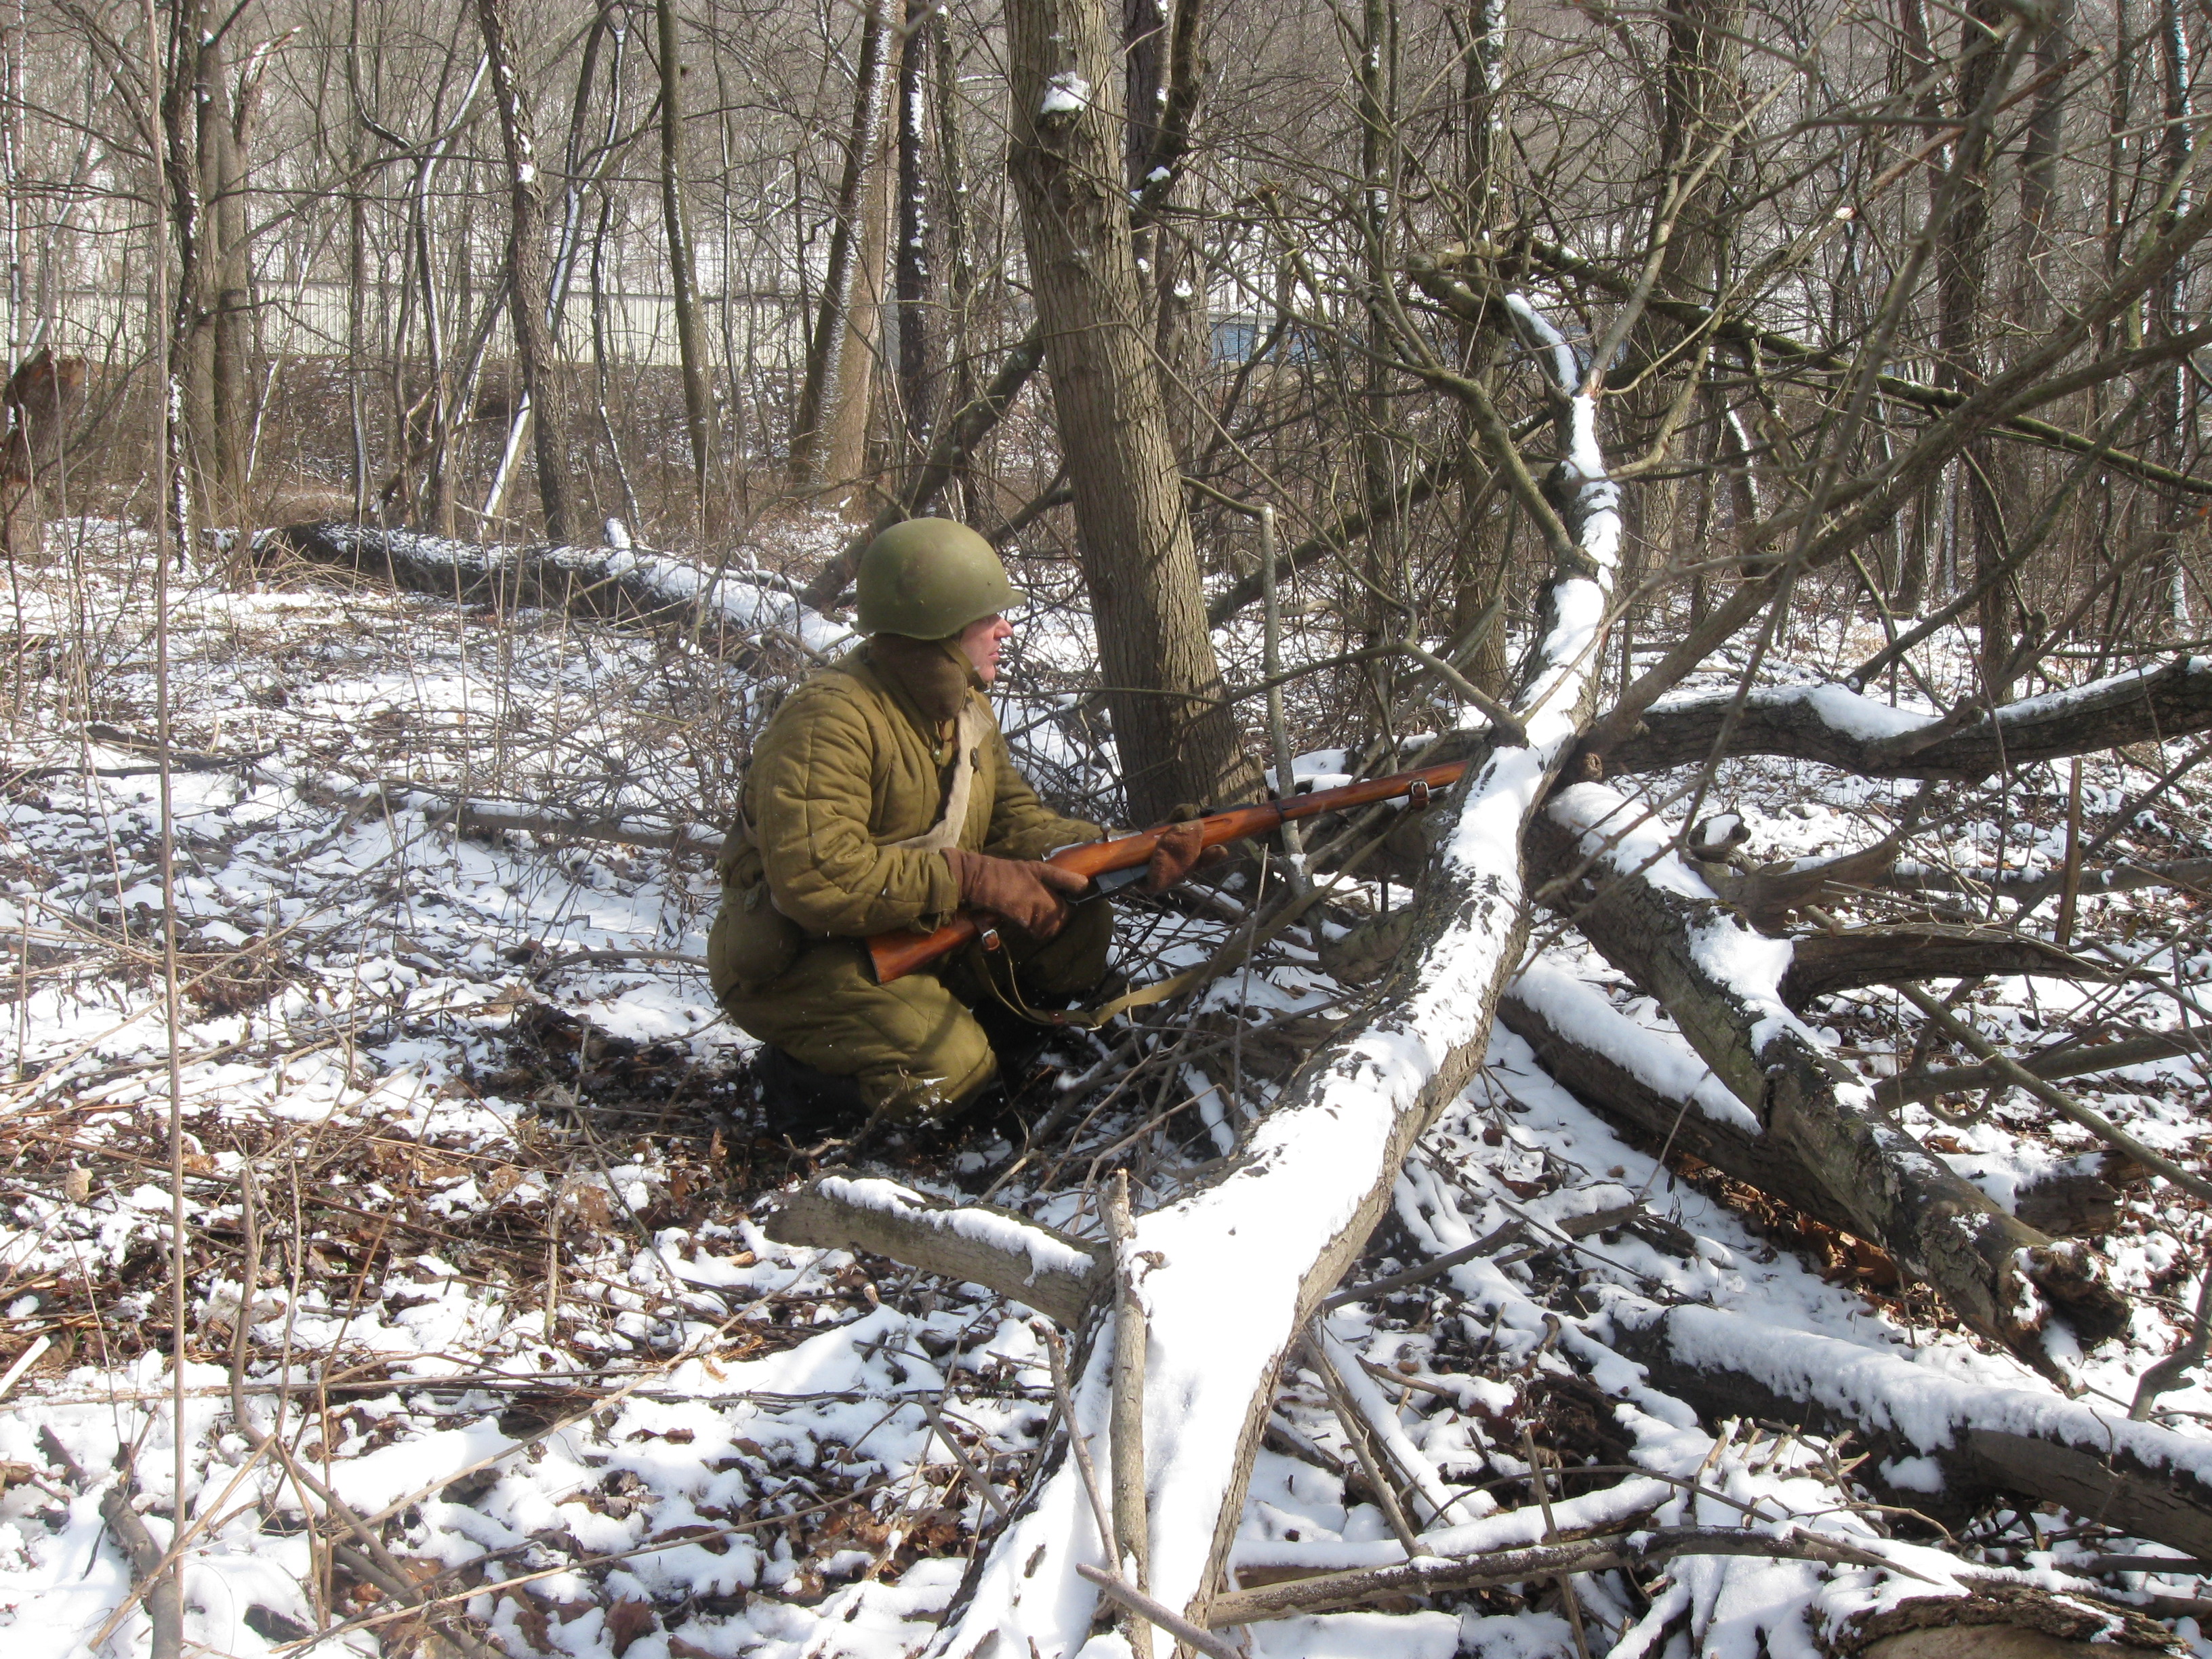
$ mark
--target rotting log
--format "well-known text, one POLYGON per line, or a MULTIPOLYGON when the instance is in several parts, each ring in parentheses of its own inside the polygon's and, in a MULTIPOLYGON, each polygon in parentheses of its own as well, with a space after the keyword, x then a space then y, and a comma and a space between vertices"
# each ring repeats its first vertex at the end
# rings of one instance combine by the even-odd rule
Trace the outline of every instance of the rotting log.
MULTIPOLYGON (((1530 865, 1565 885, 1561 902, 1601 956, 1665 1006, 1683 1036, 1742 1112, 1710 1090, 1694 1111, 1652 1091, 1610 1101, 1565 1024, 1583 1005, 1555 980, 1528 980, 1507 1022, 1564 1073, 1582 1069, 1584 1098, 1620 1110, 1663 1138, 1681 1126, 1678 1144, 1833 1225, 1881 1247, 1942 1294, 1963 1322, 2038 1367, 2050 1368, 2045 1328, 2054 1311, 2087 1345, 2124 1328, 2128 1308, 2104 1281, 2099 1261, 2080 1243, 2056 1241, 2022 1223, 1923 1149, 1876 1105, 1872 1092, 1826 1054, 1782 999, 1792 947, 1754 932, 1676 857, 1666 830, 1644 807, 1600 785, 1581 784, 1560 791, 1530 829, 1530 865)), ((1592 993, 1591 1025, 1602 1032, 1611 1009, 1592 993)), ((1617 1058, 1632 1052, 1617 1039, 1609 1050, 1617 1058)))
MULTIPOLYGON (((2190 734, 2212 727, 2212 658, 2181 656, 2162 665, 2118 674, 2079 688, 2016 702, 1919 747, 1942 717, 1899 710, 1834 684, 1752 690, 1726 734, 1722 757, 1768 755, 1820 762, 1868 776, 1971 781, 2036 763, 2190 734)), ((1644 711, 1640 726, 1605 757, 1608 772, 1633 774, 1704 763, 1713 756, 1736 699, 1733 691, 1669 698, 1644 711)))
POLYGON ((1107 1276, 1103 1263, 1111 1258, 1104 1246, 1082 1240, 1007 1212, 981 1206, 940 1206, 889 1180, 823 1175, 781 1200, 762 1230, 779 1243, 870 1253, 958 1281, 980 1284, 1071 1328, 1080 1325, 1107 1276))
POLYGON ((1683 1400, 1710 1422, 1732 1416, 1789 1423, 1826 1435, 1850 1427, 1874 1453, 1856 1476, 1884 1498, 1948 1522, 1966 1517, 2002 1495, 2063 1505, 2081 1516, 2198 1556, 2212 1552, 2212 1443, 2128 1419, 2125 1409, 1954 1377, 1887 1352, 1772 1326, 1709 1307, 1664 1307, 1629 1298, 1612 1304, 1610 1346, 1645 1369, 1650 1386, 1683 1400))
POLYGON ((849 636, 789 593, 726 571, 718 578, 689 562, 645 550, 574 546, 493 546, 336 520, 286 526, 257 538, 257 552, 287 551, 315 566, 353 572, 404 590, 459 603, 509 609, 537 606, 629 627, 677 627, 725 648, 774 635, 817 656, 849 636))
MULTIPOLYGON (((1434 874, 1421 896, 1401 991, 1365 1024, 1338 1035, 1285 1089, 1228 1170, 1210 1183, 1136 1221, 1137 1254, 1155 1259, 1144 1286, 1151 1319, 1145 1412, 1155 1597, 1201 1626, 1222 1583, 1285 1354, 1383 1215, 1404 1158, 1480 1065, 1496 998, 1522 951, 1532 905, 1522 876, 1522 836, 1592 714, 1620 528, 1615 486, 1605 477, 1595 440, 1596 398, 1571 346, 1522 304, 1511 313, 1559 391, 1565 458, 1553 476, 1573 536, 1546 592, 1537 646, 1511 702, 1528 741, 1477 755, 1434 874)), ((972 1659, 986 1651, 1072 1655, 1086 1642, 1097 1595, 1077 1569, 1097 1554, 1073 1460, 1054 1449, 1024 1510, 981 1552, 929 1652, 946 1659, 972 1659)), ((1097 1439, 1108 1432, 1108 1342, 1095 1340, 1075 1401, 1074 1432, 1097 1439)))

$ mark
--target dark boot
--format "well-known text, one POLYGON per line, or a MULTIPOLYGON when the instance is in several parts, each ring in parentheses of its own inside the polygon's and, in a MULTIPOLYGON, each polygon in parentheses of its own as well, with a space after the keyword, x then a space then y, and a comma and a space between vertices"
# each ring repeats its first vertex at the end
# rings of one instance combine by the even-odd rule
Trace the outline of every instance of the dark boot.
POLYGON ((784 1050, 763 1043, 751 1060, 750 1073, 759 1098, 760 1133, 770 1138, 809 1141, 866 1116, 868 1109, 855 1080, 830 1075, 798 1060, 784 1050))

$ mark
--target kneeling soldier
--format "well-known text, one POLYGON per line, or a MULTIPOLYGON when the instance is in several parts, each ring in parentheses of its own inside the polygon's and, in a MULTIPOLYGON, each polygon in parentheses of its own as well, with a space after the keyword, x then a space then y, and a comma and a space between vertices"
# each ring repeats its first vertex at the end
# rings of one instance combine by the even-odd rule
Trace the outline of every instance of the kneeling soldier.
MULTIPOLYGON (((720 866, 723 894, 708 949, 713 989, 736 1024, 769 1046, 762 1073, 787 1091, 843 1079, 848 1103, 896 1122, 941 1117, 971 1100, 996 1075, 998 1057, 971 1011, 993 994, 971 961, 957 958, 879 986, 867 969, 865 938, 890 929, 933 930, 964 906, 997 919, 1025 1000, 1052 1006, 1097 986, 1105 975, 1113 917, 1104 900, 1070 908, 1085 878, 1040 860, 1054 848, 1104 836, 1100 825, 1051 812, 1017 771, 984 692, 995 678, 1015 593, 993 548, 976 532, 952 521, 916 519, 890 528, 869 544, 858 570, 858 621, 866 642, 798 688, 759 736, 720 866)), ((1200 857, 1199 832, 1193 824, 1173 829, 1153 859, 1146 885, 1156 891, 1182 878, 1200 857)))

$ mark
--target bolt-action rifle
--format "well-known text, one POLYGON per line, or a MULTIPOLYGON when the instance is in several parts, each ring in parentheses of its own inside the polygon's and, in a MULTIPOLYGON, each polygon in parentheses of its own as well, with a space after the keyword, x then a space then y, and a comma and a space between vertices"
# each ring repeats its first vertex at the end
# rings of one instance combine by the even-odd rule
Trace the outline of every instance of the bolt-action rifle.
MULTIPOLYGON (((1203 847, 1210 848, 1273 831, 1285 823, 1404 796, 1416 810, 1426 805, 1431 792, 1450 787, 1463 776, 1468 763, 1462 761, 1230 809, 1200 818, 1203 847)), ((876 981, 886 984, 980 937, 987 950, 999 947, 995 929, 988 917, 964 910, 932 933, 893 929, 868 939, 868 953, 876 981)), ((1089 878, 1093 884, 1077 902, 1133 884, 1142 878, 1162 831, 1156 829, 1116 838, 1064 847, 1049 854, 1046 861, 1089 878)))

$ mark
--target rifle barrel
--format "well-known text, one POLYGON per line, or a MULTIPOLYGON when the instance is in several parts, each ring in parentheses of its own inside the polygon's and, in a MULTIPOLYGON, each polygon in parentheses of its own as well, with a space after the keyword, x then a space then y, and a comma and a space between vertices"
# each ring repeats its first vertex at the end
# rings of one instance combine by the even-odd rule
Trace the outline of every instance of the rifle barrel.
MULTIPOLYGON (((1464 776, 1468 763, 1462 761, 1233 808, 1200 818, 1203 846, 1212 847, 1269 832, 1283 823, 1409 794, 1449 787, 1464 776)), ((980 936, 982 927, 974 913, 963 911, 928 935, 896 929, 868 939, 867 953, 877 981, 887 984, 980 936)), ((1048 861, 1090 878, 1146 863, 1158 845, 1160 830, 1151 830, 1121 837, 1061 848, 1048 861)))

